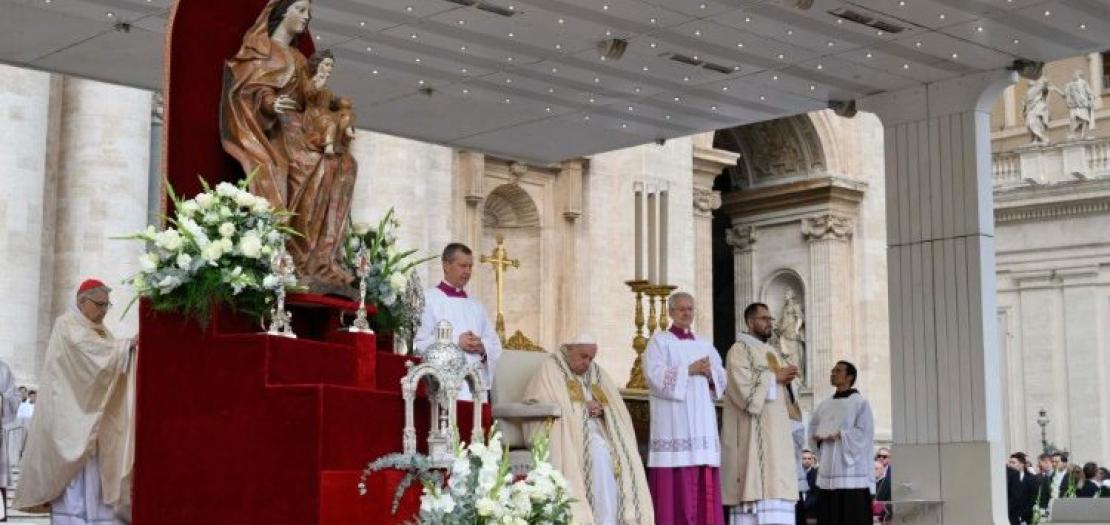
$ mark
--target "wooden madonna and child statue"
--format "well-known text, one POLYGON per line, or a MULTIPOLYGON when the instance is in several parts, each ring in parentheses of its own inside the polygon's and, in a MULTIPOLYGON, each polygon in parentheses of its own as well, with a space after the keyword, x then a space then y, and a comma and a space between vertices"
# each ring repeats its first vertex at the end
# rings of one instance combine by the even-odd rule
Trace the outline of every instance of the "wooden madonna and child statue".
POLYGON ((311 0, 271 0, 244 36, 239 51, 226 63, 220 120, 222 146, 252 177, 249 191, 267 199, 275 208, 292 212, 289 225, 301 235, 291 237, 286 246, 295 263, 301 281, 312 292, 353 296, 353 276, 340 262, 358 166, 348 150, 354 134, 355 117, 350 99, 334 95, 326 85, 335 65, 335 57, 329 50, 319 51, 307 59, 295 45, 307 30, 312 8, 311 0))

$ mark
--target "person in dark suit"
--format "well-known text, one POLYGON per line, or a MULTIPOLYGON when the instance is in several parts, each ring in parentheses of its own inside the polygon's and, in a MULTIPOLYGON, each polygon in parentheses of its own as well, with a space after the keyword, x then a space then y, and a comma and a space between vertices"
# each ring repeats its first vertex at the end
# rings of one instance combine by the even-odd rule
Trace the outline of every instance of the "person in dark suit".
POLYGON ((1050 501, 1054 498, 1056 494, 1053 490, 1052 480, 1054 471, 1052 461, 1052 455, 1045 453, 1038 455, 1038 467, 1039 473, 1036 478, 1037 490, 1035 498, 1035 506, 1039 508, 1042 514, 1046 512, 1050 501))
POLYGON ((1094 480, 1098 473, 1098 465, 1093 462, 1088 462, 1082 466, 1081 474, 1076 481, 1076 496, 1080 498, 1092 498, 1100 495, 1100 487, 1094 480))
POLYGON ((801 456, 803 470, 810 490, 800 493, 800 498, 796 506, 796 525, 813 525, 817 523, 816 510, 817 512, 817 503, 819 496, 819 489, 816 483, 818 471, 817 459, 814 453, 808 449, 804 449, 801 456))
POLYGON ((1008 516, 1011 525, 1020 525, 1030 523, 1032 519, 1034 505, 1038 488, 1038 481, 1036 477, 1028 472, 1028 463, 1026 455, 1021 452, 1016 452, 1008 458, 1007 478, 1008 516))

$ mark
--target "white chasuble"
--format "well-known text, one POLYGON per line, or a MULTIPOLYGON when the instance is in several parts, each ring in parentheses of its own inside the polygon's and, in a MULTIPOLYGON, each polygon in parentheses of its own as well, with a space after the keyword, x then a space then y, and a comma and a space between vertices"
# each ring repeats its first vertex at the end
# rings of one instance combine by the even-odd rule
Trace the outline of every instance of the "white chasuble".
POLYGON ((89 502, 90 508, 101 505, 125 506, 130 504, 130 483, 134 454, 134 374, 129 374, 131 359, 130 340, 116 340, 103 324, 94 323, 75 310, 59 317, 53 327, 43 366, 42 382, 21 465, 21 477, 14 507, 37 510, 68 492, 67 485, 84 471, 91 458, 96 457, 102 494, 100 502, 89 502))

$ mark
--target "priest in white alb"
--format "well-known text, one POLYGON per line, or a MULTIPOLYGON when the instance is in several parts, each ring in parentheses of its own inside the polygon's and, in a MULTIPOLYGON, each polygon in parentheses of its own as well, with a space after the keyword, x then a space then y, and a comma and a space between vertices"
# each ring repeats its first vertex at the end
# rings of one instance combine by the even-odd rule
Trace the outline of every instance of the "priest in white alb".
POLYGON ((657 525, 724 525, 719 472, 721 450, 714 403, 724 395, 727 382, 721 359, 711 342, 695 335, 691 329, 695 309, 694 298, 688 293, 678 292, 668 299, 668 311, 673 321, 670 329, 656 332, 649 341, 644 358, 644 368, 649 387, 650 429, 648 479, 653 499, 657 525))
POLYGON ((39 394, 20 468, 21 473, 14 507, 31 511, 51 511, 53 525, 117 524, 117 514, 126 515, 130 504, 130 479, 133 461, 133 375, 130 371, 135 346, 131 339, 116 339, 102 323, 110 305, 110 289, 98 280, 90 279, 80 285, 76 298, 76 309, 60 316, 54 325, 46 352, 39 394))
MULTIPOLYGON (((567 479, 572 499, 571 510, 576 522, 585 525, 651 525, 655 523, 651 500, 630 416, 622 400, 618 387, 594 361, 598 348, 592 337, 582 334, 546 359, 526 386, 524 401, 554 404, 560 407, 562 416, 550 426, 550 461, 567 479)), ((545 423, 525 424, 524 432, 530 435, 548 428, 545 423)))
POLYGON ((873 484, 871 457, 874 431, 873 416, 869 403, 854 387, 858 374, 855 365, 846 361, 838 361, 831 372, 830 380, 836 391, 832 397, 821 402, 811 416, 809 424, 809 440, 817 453, 821 467, 816 482, 821 491, 817 504, 818 523, 835 523, 845 525, 870 525, 872 521, 871 495, 873 484))
MULTIPOLYGON (((464 351, 469 364, 477 363, 483 380, 488 388, 492 383, 496 362, 502 351, 501 342, 482 304, 468 295, 465 288, 471 277, 474 260, 472 252, 465 244, 451 243, 444 248, 441 259, 444 279, 435 287, 428 289, 425 293, 425 305, 421 318, 420 326, 414 337, 414 351, 419 356, 431 344, 435 342, 435 326, 442 320, 449 321, 458 346, 464 351)), ((469 386, 464 382, 458 396, 458 400, 472 400, 469 386)))
POLYGON ((725 356, 728 379, 722 418, 722 461, 721 478, 723 503, 729 508, 730 525, 795 525, 795 505, 798 498, 797 459, 792 431, 793 427, 787 408, 790 398, 789 384, 797 377, 798 368, 789 358, 767 343, 772 334, 774 320, 765 304, 755 303, 743 310, 747 332, 738 334, 737 341, 725 356))

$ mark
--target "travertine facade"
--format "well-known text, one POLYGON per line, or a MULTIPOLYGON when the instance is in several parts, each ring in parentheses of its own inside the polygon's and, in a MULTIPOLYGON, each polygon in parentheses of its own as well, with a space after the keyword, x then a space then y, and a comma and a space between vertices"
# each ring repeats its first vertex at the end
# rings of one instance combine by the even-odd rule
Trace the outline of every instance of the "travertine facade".
POLYGON ((1038 453, 1041 449, 1041 429, 1037 422, 1039 408, 1046 408, 1050 422, 1044 431, 1049 444, 1072 452, 1074 461, 1110 462, 1110 401, 1104 380, 1110 376, 1110 331, 1110 235, 1110 107, 1101 54, 1049 63, 1044 72, 1051 83, 1062 89, 1076 71, 1083 71, 1097 97, 1094 104, 1096 124, 1088 140, 1068 139, 1068 108, 1056 93, 1049 95, 1048 145, 1030 145, 1020 105, 1029 81, 1023 80, 1007 91, 992 112, 992 136, 998 294, 998 327, 1003 371, 1005 438, 1009 449, 1038 453))

